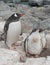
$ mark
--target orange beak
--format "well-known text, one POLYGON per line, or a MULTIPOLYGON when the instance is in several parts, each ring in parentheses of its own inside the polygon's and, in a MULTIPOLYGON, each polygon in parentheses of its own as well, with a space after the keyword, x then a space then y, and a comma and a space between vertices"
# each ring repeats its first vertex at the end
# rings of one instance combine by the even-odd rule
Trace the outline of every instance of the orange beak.
POLYGON ((22 16, 25 14, 21 13, 18 15, 22 16))

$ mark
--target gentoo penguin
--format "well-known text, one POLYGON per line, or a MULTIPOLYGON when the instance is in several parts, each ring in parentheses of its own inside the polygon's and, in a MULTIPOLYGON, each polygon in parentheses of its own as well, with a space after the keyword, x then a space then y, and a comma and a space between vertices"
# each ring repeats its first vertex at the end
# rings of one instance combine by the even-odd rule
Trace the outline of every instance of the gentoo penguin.
POLYGON ((6 22, 4 26, 4 30, 5 40, 5 44, 7 44, 10 48, 11 46, 11 44, 16 42, 17 41, 19 36, 21 33, 21 21, 19 21, 20 17, 24 15, 23 14, 15 13, 11 15, 6 22))
POLYGON ((45 35, 43 31, 37 30, 36 29, 32 32, 31 33, 26 39, 24 45, 24 49, 26 53, 27 57, 29 55, 34 55, 34 57, 39 57, 39 55, 45 46, 46 44, 46 40, 45 35))

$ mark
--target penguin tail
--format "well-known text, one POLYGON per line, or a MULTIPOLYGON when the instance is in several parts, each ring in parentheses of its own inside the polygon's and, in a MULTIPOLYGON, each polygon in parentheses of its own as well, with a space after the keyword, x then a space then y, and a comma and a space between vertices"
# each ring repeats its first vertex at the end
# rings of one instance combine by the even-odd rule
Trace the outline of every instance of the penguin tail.
POLYGON ((3 33, 1 34, 0 35, 0 41, 4 41, 4 33, 3 33))

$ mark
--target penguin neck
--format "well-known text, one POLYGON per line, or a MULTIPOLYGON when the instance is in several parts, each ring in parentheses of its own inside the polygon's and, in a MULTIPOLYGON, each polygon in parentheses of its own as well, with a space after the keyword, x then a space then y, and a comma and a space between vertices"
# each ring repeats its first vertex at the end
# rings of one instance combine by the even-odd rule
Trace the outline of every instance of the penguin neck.
POLYGON ((16 20, 11 19, 9 20, 8 18, 7 22, 11 23, 12 22, 18 22, 20 20, 18 19, 14 19, 16 20))

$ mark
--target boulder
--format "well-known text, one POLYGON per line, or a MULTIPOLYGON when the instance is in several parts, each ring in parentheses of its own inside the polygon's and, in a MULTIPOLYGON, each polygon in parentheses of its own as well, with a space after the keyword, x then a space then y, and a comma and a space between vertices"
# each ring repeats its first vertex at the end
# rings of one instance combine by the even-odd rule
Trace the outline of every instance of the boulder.
POLYGON ((44 65, 49 65, 50 63, 50 61, 46 61, 46 64, 44 65))
POLYGON ((25 64, 23 65, 32 65, 30 64, 35 65, 45 65, 46 58, 42 57, 43 58, 28 58, 25 64))
POLYGON ((7 48, 4 41, 0 41, 0 48, 7 48))
POLYGON ((39 27, 38 24, 38 22, 40 22, 38 18, 33 17, 29 15, 24 15, 24 16, 20 18, 22 25, 22 32, 25 33, 29 33, 34 29, 38 27, 39 27))
POLYGON ((0 10, 2 11, 5 10, 3 11, 8 10, 11 8, 7 5, 7 4, 2 1, 0 1, 0 10))
POLYGON ((50 61, 50 56, 47 56, 47 60, 50 61))
POLYGON ((9 4, 7 4, 2 1, 0 1, 0 18, 1 16, 4 21, 4 19, 8 19, 8 17, 12 15, 14 12, 10 10, 12 9, 7 5, 9 4))
POLYGON ((20 62, 18 62, 13 65, 24 65, 24 63, 20 62))
POLYGON ((12 10, 7 10, 5 11, 0 11, 0 18, 1 16, 3 20, 7 20, 14 12, 10 11, 12 10))
POLYGON ((50 27, 50 19, 47 19, 43 21, 40 23, 40 28, 44 29, 48 29, 49 31, 50 27))
POLYGON ((18 52, 16 51, 6 49, 0 48, 0 65, 14 65, 14 63, 16 63, 20 61, 20 56, 18 52))
POLYGON ((32 6, 42 6, 43 4, 43 0, 29 0, 29 4, 32 6))
POLYGON ((44 0, 44 5, 50 5, 50 0, 44 0))
POLYGON ((37 8, 38 7, 33 7, 29 9, 28 12, 29 14, 30 12, 32 16, 35 17, 39 18, 42 22, 43 20, 48 18, 49 17, 45 14, 44 9, 45 11, 45 7, 41 7, 37 8))
POLYGON ((26 13, 26 10, 27 12, 30 7, 28 5, 20 4, 15 4, 16 11, 19 13, 26 13))
POLYGON ((49 65, 50 63, 50 56, 47 56, 46 65, 49 65))

